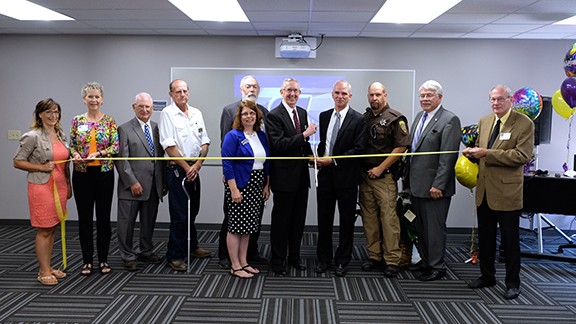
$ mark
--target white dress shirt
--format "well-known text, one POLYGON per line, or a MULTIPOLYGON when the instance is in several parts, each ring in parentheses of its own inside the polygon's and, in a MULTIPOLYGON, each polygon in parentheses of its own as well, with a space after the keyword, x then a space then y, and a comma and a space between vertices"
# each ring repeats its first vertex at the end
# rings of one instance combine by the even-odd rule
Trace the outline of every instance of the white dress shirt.
MULTIPOLYGON (((210 143, 201 111, 188 105, 188 116, 183 112, 173 103, 162 110, 159 123, 160 143, 164 149, 174 145, 183 157, 197 158, 200 154, 202 145, 210 143)), ((166 152, 164 157, 170 157, 166 152)))

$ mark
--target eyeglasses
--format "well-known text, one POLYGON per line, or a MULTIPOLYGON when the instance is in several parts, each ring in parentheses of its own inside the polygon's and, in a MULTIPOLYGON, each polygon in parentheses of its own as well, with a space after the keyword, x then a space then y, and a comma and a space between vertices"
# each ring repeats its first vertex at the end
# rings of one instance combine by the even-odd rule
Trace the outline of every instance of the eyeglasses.
POLYGON ((43 111, 48 115, 57 115, 61 113, 57 110, 45 110, 47 111, 43 111))
POLYGON ((252 116, 256 116, 257 114, 255 112, 251 111, 252 112, 243 113, 239 114, 243 117, 252 116))
POLYGON ((507 97, 502 97, 494 98, 490 98, 490 102, 492 103, 497 102, 502 102, 507 99, 511 97, 509 96, 507 97))
POLYGON ((436 96, 436 94, 429 93, 427 94, 420 94, 419 98, 420 97, 422 99, 427 99, 431 98, 430 99, 436 96))
POLYGON ((281 89, 284 91, 290 93, 297 93, 301 90, 299 89, 281 89))

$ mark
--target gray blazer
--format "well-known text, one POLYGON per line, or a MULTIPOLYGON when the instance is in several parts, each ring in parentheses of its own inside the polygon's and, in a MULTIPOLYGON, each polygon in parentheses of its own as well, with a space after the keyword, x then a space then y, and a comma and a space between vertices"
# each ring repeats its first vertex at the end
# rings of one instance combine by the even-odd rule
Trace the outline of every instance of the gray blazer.
MULTIPOLYGON (((241 102, 242 101, 238 101, 224 107, 222 111, 220 124, 221 140, 221 144, 223 141, 225 136, 232 128, 233 123, 236 116, 237 110, 241 102)), ((257 107, 259 108, 263 115, 262 123, 264 123, 266 117, 269 112, 269 110, 263 106, 257 103, 257 107)), ((261 130, 265 131, 264 129, 261 130)))
MULTIPOLYGON (((429 189, 433 187, 441 190, 444 197, 455 195, 455 174, 454 167, 459 153, 452 154, 416 155, 412 157, 408 170, 408 180, 410 189, 412 196, 423 198, 431 198, 429 189)), ((458 151, 460 142, 461 126, 459 118, 452 112, 445 109, 440 105, 432 120, 428 124, 421 134, 417 145, 411 149, 411 152, 427 152, 450 151, 458 151)), ((411 140, 412 140, 424 111, 422 109, 417 115, 412 124, 411 140)))
MULTIPOLYGON (((36 164, 43 164, 49 161, 53 161, 53 151, 49 133, 45 130, 44 126, 39 129, 32 130, 24 134, 21 138, 19 147, 14 157, 14 160, 21 161, 27 161, 36 164)), ((48 182, 51 172, 28 172, 27 181, 34 184, 44 184, 48 182)), ((66 137, 62 132, 58 132, 57 135, 59 139, 68 150, 69 147, 66 141, 66 137)))
MULTIPOLYGON (((122 199, 144 201, 149 199, 151 190, 156 190, 161 200, 163 196, 162 192, 163 177, 165 166, 164 161, 138 160, 122 161, 115 161, 116 169, 119 175, 118 186, 118 198, 122 199), (139 181, 143 189, 143 194, 138 197, 134 197, 131 192, 130 187, 139 181)), ((118 127, 119 147, 119 153, 117 157, 153 157, 148 143, 138 119, 134 118, 118 127)), ((162 157, 164 152, 159 142, 159 135, 158 124, 150 120, 151 128, 151 134, 153 139, 156 157, 162 157)))

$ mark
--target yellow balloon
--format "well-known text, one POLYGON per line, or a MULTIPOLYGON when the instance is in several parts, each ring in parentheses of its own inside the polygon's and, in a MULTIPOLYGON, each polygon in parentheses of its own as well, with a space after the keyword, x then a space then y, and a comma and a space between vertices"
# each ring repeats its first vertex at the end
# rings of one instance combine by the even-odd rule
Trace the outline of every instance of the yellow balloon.
POLYGON ((478 164, 470 162, 470 160, 463 155, 458 158, 455 166, 455 170, 456 178, 460 184, 472 190, 476 186, 478 173, 478 164))
POLYGON ((560 89, 556 91, 552 97, 552 104, 555 111, 561 116, 565 118, 569 118, 576 112, 576 108, 572 108, 566 103, 561 94, 561 90, 560 89))

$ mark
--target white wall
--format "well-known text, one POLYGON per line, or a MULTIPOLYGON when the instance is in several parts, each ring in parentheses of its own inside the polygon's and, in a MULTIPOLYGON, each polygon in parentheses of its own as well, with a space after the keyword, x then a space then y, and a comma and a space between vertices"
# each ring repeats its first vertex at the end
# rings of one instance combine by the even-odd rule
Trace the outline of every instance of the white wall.
MULTIPOLYGON (((87 81, 98 81, 105 87, 105 99, 102 111, 113 116, 119 124, 133 117, 131 106, 135 93, 147 91, 156 99, 169 99, 167 92, 170 79, 170 67, 280 68, 288 71, 293 68, 384 69, 403 69, 416 70, 416 88, 427 79, 437 79, 444 87, 444 106, 458 115, 464 125, 476 123, 482 116, 491 112, 488 100, 488 90, 496 84, 508 84, 513 90, 530 86, 541 94, 550 96, 559 88, 564 78, 562 67, 563 56, 573 43, 568 40, 510 40, 326 38, 315 59, 303 60, 274 59, 274 37, 105 36, 0 35, 0 130, 0 150, 5 153, 0 157, 0 219, 28 219, 25 173, 12 168, 12 159, 19 142, 7 140, 7 130, 16 129, 27 131, 35 104, 41 99, 52 97, 63 106, 62 124, 67 132, 72 116, 86 112, 80 93, 81 86, 87 81)), ((222 192, 221 171, 216 167, 205 167, 202 171, 202 204, 197 223, 219 223, 221 219, 222 192)), ((567 155, 568 122, 554 112, 552 144, 540 146, 540 169, 559 170, 567 155)), ((449 227, 467 228, 473 225, 473 201, 467 189, 459 185, 457 195, 453 198, 448 223, 449 227)), ((311 189, 307 225, 316 225, 315 194, 311 189)), ((210 136, 214 142, 212 149, 218 149, 218 125, 206 125, 210 136)), ((194 106, 194 96, 218 96, 218 88, 207 94, 195 93, 195 89, 191 89, 190 102, 194 106)), ((552 219, 563 228, 568 228, 571 218, 560 216, 552 219)), ((167 203, 163 203, 160 210, 159 221, 169 221, 167 203)), ((74 202, 68 203, 70 220, 77 219, 74 202)), ((354 96, 364 96, 367 90, 354 88, 354 96)), ((269 224, 270 203, 263 223, 269 224)), ((218 109, 222 107, 198 107, 202 110, 218 109)), ((389 93, 389 101, 394 103, 394 93, 389 93)), ((568 164, 572 168, 572 152, 568 164)), ((116 220, 115 204, 112 219, 116 220)), ((153 119, 158 120, 158 113, 154 113, 153 119)), ((420 109, 416 100, 415 110, 420 109)))

